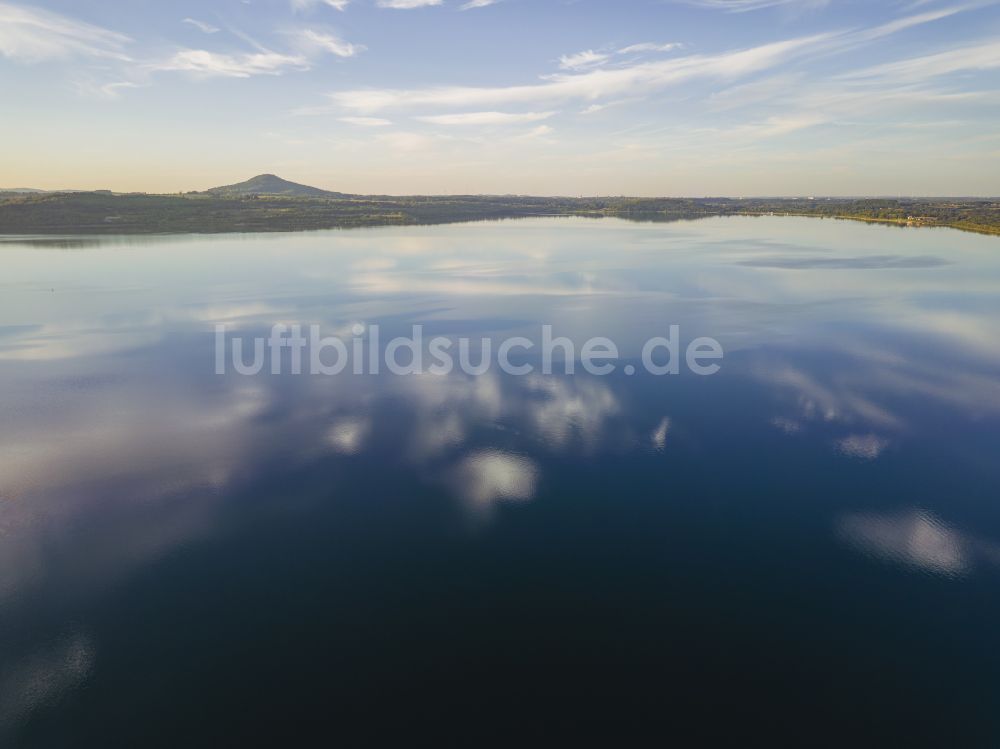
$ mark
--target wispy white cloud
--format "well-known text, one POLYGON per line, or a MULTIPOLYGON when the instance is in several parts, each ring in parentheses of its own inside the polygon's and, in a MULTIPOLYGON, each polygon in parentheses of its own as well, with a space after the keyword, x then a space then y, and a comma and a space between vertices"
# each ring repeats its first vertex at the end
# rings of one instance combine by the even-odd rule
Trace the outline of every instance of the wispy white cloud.
POLYGON ((792 92, 797 92, 804 76, 800 73, 781 73, 756 80, 749 83, 744 83, 718 91, 710 95, 709 102, 712 108, 717 110, 732 109, 765 102, 777 97, 787 96, 792 92))
POLYGON ((596 101, 606 98, 639 94, 702 77, 735 79, 772 68, 804 53, 827 47, 837 34, 819 34, 716 55, 695 55, 667 60, 634 64, 610 70, 601 69, 575 74, 559 74, 548 77, 541 83, 506 87, 442 87, 415 89, 361 89, 338 92, 329 95, 334 104, 350 109, 367 112, 404 107, 436 106, 455 107, 476 107, 539 102, 552 103, 574 99, 596 101))
POLYGON ((318 5, 324 5, 340 11, 345 11, 351 0, 291 0, 292 9, 298 11, 310 10, 318 5))
POLYGON ((516 137, 520 141, 541 139, 555 132, 554 128, 548 125, 542 124, 516 137))
POLYGON ((559 68, 565 70, 581 70, 597 66, 605 62, 609 59, 610 55, 605 53, 596 52, 592 50, 587 50, 576 54, 564 55, 559 58, 559 68))
POLYGON ((97 26, 46 10, 0 2, 0 55, 20 62, 31 63, 77 57, 109 58, 124 61, 130 60, 122 49, 132 41, 129 37, 97 26))
POLYGON ((377 5, 382 8, 401 9, 412 9, 424 7, 441 5, 444 0, 378 0, 377 5))
POLYGON ((193 26, 204 33, 209 34, 216 34, 220 29, 208 23, 189 17, 182 19, 182 22, 193 26))
MULTIPOLYGON (((355 89, 329 94, 333 106, 366 113, 390 109, 444 107, 478 110, 515 105, 542 104, 547 109, 573 99, 589 102, 585 112, 592 113, 609 99, 619 100, 638 97, 697 79, 735 81, 786 65, 798 59, 845 52, 866 43, 979 6, 966 4, 905 17, 868 29, 830 32, 780 41, 749 48, 710 55, 692 54, 657 60, 630 61, 622 65, 602 67, 601 63, 609 59, 610 53, 591 50, 560 58, 560 66, 565 72, 544 76, 540 82, 523 85, 488 87, 445 86, 411 89, 355 89)), ((870 74, 918 75, 939 70, 995 67, 1000 52, 1000 42, 871 69, 870 74)), ((818 122, 814 113, 795 113, 763 123, 758 132, 780 134, 787 128, 800 129, 799 125, 818 122)), ((678 48, 675 44, 656 44, 648 42, 622 48, 619 52, 666 51, 678 48)))
POLYGON ((381 118, 365 117, 349 117, 339 117, 339 121, 349 124, 361 127, 385 127, 393 124, 390 120, 381 118))
POLYGON ((684 46, 679 43, 670 43, 660 44, 647 42, 635 44, 619 49, 617 53, 622 55, 655 52, 669 52, 684 46))
POLYGON ((840 78, 849 80, 876 79, 891 80, 899 82, 916 82, 932 77, 937 77, 965 71, 980 71, 1000 68, 1000 40, 993 40, 989 42, 884 64, 845 74, 840 78))
POLYGON ((640 97, 626 98, 609 101, 598 104, 592 104, 580 110, 580 114, 589 115, 613 108, 635 103, 642 100, 641 96, 640 97))
POLYGON ((486 7, 497 3, 501 0, 470 0, 459 7, 459 11, 464 11, 486 7))
POLYGON ((745 124, 731 130, 724 134, 752 140, 787 135, 791 133, 829 123, 829 116, 813 112, 795 113, 770 117, 763 121, 745 124))
POLYGON ((332 34, 304 28, 299 34, 299 39, 307 49, 320 50, 330 53, 336 56, 346 58, 356 56, 367 49, 364 45, 349 43, 332 34))
MULTIPOLYGON (((982 7, 983 3, 975 3, 965 5, 953 6, 923 13, 902 17, 878 26, 866 31, 858 32, 859 41, 869 41, 885 37, 918 26, 936 21, 967 11, 982 7)), ((986 0, 991 3, 996 0, 986 0)))
POLYGON ((83 97, 96 99, 113 100, 121 98, 121 92, 128 89, 141 88, 144 84, 136 82, 128 81, 97 82, 91 79, 77 80, 74 85, 78 94, 83 97))
POLYGON ((500 112, 472 112, 466 113, 426 116, 416 117, 417 120, 432 124, 451 126, 481 126, 514 124, 544 120, 553 116, 555 112, 508 113, 500 112))
POLYGON ((678 0, 689 4, 708 9, 719 10, 735 13, 739 13, 780 6, 798 6, 806 9, 823 7, 828 4, 829 0, 678 0))
POLYGON ((150 70, 155 71, 184 72, 206 77, 225 77, 246 78, 257 75, 278 75, 290 70, 307 70, 310 64, 304 57, 283 54, 269 51, 257 53, 234 55, 216 53, 205 50, 183 49, 178 51, 168 60, 150 65, 150 70))

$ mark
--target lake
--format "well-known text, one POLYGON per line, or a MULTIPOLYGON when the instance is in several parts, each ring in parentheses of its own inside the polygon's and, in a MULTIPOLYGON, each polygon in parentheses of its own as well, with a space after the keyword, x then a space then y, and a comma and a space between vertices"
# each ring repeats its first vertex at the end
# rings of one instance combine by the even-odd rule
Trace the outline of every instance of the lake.
POLYGON ((817 745, 997 746, 1000 733, 1000 239, 943 229, 911 229, 832 220, 766 217, 651 223, 566 218, 272 235, 0 238, 0 744, 12 746, 304 745, 306 735, 355 746, 396 732, 462 742, 643 736, 660 744, 697 731, 695 745, 753 734, 817 745), (385 341, 420 326, 427 337, 469 338, 475 350, 516 337, 539 342, 543 325, 575 343, 606 337, 619 351, 615 372, 539 371, 537 346, 511 356, 533 372, 380 374, 237 373, 216 374, 218 337, 265 338, 276 324, 310 326, 345 341, 377 325, 385 341), (712 337, 725 353, 716 374, 655 375, 641 362, 645 343, 673 327, 682 343, 712 337))

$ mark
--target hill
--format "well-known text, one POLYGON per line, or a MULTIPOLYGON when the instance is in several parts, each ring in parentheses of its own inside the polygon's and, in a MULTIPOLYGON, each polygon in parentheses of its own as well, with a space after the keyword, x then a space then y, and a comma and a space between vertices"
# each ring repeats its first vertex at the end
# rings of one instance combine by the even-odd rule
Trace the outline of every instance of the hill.
POLYGON ((220 197, 275 196, 305 198, 341 198, 346 197, 343 193, 333 192, 289 181, 272 174, 263 174, 237 184, 212 188, 206 191, 209 194, 220 197))

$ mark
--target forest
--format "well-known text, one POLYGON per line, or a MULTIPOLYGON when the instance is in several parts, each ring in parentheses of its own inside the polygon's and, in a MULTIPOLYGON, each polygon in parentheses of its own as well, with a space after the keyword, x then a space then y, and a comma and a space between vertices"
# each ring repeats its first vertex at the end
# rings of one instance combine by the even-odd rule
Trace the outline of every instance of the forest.
POLYGON ((510 196, 359 196, 335 194, 312 196, 199 192, 167 195, 97 192, 0 193, 0 234, 197 233, 289 231, 398 225, 414 225, 543 216, 617 217, 637 221, 677 221, 719 216, 805 216, 846 219, 921 227, 945 227, 1000 235, 1000 199, 863 198, 634 198, 622 197, 578 198, 510 196))

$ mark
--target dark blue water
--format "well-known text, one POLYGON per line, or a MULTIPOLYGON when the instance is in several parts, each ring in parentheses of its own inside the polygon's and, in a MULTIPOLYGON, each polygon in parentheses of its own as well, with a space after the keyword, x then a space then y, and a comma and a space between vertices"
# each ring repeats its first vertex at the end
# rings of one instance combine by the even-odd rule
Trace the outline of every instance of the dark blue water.
POLYGON ((3 240, 0 297, 0 746, 370 745, 400 732, 410 743, 567 742, 585 737, 624 743, 700 745, 764 738, 804 745, 997 746, 1000 738, 1000 240, 959 232, 768 217, 654 225, 568 219, 267 236, 3 240), (542 324, 576 341, 608 336, 638 373, 526 375, 311 376, 214 374, 215 325, 244 336, 266 335, 274 323, 315 324, 346 339, 354 325, 379 325, 387 338, 422 324, 428 335, 539 339, 542 324), (712 335, 726 350, 719 374, 655 377, 641 369, 641 346, 679 324, 684 340, 712 335))

